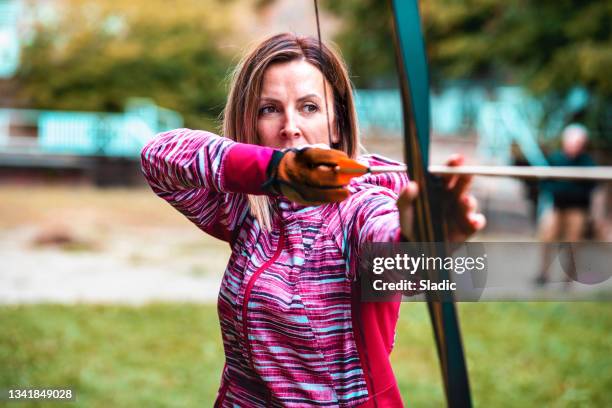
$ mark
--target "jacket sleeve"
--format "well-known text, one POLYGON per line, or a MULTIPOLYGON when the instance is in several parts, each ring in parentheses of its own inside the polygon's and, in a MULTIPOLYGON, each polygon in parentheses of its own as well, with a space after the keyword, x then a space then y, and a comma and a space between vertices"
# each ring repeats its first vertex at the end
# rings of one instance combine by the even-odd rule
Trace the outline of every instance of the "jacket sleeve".
POLYGON ((401 233, 399 222, 399 215, 396 203, 399 196, 397 193, 391 190, 378 187, 374 187, 360 194, 360 204, 357 210, 351 226, 352 230, 352 235, 355 239, 356 250, 358 251, 362 244, 369 242, 399 242, 401 233))
POLYGON ((266 169, 274 150, 270 148, 233 142, 208 132, 188 129, 178 129, 159 134, 144 147, 141 153, 141 164, 145 178, 154 192, 169 203, 200 228, 215 237, 230 242, 234 231, 246 216, 248 209, 246 194, 264 194, 260 186, 266 179, 266 169))
MULTIPOLYGON (((368 175, 354 179, 349 187, 352 193, 349 199, 344 202, 341 208, 339 227, 343 229, 343 233, 335 232, 334 236, 343 241, 338 243, 344 250, 349 252, 350 256, 345 255, 350 264, 348 272, 349 278, 354 280, 363 244, 371 242, 400 242, 401 234, 398 212, 396 202, 403 187, 407 185, 408 179, 405 174, 393 173, 386 173, 374 175, 368 175)), ((381 162, 382 158, 374 158, 376 162, 369 164, 398 164, 385 159, 381 162)))
MULTIPOLYGON (((356 179, 349 187, 352 191, 353 207, 349 213, 354 214, 352 218, 351 232, 358 247, 365 242, 399 242, 401 234, 399 223, 398 209, 396 203, 402 189, 408 185, 408 176, 404 173, 382 173, 374 175, 370 174, 356 179)), ((372 155, 364 158, 371 165, 396 165, 402 164, 380 156, 372 155)))
POLYGON ((347 271, 349 280, 355 280, 361 260, 365 244, 373 242, 400 242, 401 233, 396 203, 398 196, 394 191, 379 187, 372 187, 358 192, 351 197, 353 202, 352 208, 353 214, 347 213, 339 215, 345 219, 343 228, 346 232, 344 236, 345 243, 341 246, 351 256, 344 255, 350 265, 347 271))

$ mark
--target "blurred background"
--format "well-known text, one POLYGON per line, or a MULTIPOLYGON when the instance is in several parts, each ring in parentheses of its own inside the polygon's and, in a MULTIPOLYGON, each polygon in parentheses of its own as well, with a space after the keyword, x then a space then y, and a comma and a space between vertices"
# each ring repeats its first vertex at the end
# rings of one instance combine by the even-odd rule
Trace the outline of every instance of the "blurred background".
MULTIPOLYGON (((226 244, 206 236, 151 192, 139 172, 139 149, 158 132, 182 126, 218 132, 229 74, 248 46, 269 34, 286 31, 317 36, 312 0, 105 0, 0 0, 0 337, 0 387, 71 387, 76 390, 78 406, 212 406, 224 362, 215 304, 219 284, 230 251, 226 244)), ((612 165, 612 3, 608 1, 422 0, 420 5, 431 74, 432 139, 431 162, 440 164, 453 152, 465 154, 468 164, 507 165, 554 165, 571 159, 563 142, 565 128, 571 124, 589 139, 580 154, 595 165, 612 165)), ((460 304, 461 321, 476 406, 611 406, 612 309, 609 302, 584 302, 524 302, 460 304)), ((335 42, 348 63, 354 84, 362 138, 366 150, 401 160, 403 150, 401 108, 390 30, 391 16, 386 2, 371 0, 320 1, 322 38, 335 42)), ((611 183, 562 185, 494 178, 475 178, 474 189, 489 224, 475 241, 612 241, 612 192, 611 183), (582 195, 578 235, 550 234, 552 218, 563 225, 562 191, 582 195)), ((404 304, 392 360, 405 401, 416 406, 441 406, 444 398, 433 340, 424 304, 404 304)), ((540 254, 534 254, 532 270, 516 271, 525 291, 539 294, 563 290, 580 298, 584 284, 559 285, 558 271, 542 273, 540 254)))

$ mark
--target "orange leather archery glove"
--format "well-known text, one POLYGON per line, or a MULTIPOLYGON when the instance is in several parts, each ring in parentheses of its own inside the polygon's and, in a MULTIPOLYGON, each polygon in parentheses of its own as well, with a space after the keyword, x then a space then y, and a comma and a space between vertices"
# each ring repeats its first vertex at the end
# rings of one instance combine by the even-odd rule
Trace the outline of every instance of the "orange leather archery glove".
POLYGON ((344 152, 337 150, 312 147, 304 147, 302 148, 294 148, 275 152, 267 168, 268 179, 263 186, 264 191, 282 195, 295 202, 306 205, 315 205, 342 201, 350 195, 346 186, 350 180, 337 171, 338 163, 349 158, 344 152))

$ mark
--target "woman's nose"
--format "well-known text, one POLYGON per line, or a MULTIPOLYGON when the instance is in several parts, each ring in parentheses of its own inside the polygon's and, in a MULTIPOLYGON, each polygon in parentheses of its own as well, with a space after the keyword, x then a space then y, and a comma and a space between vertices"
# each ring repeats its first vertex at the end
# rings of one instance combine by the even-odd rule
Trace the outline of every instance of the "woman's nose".
POLYGON ((281 136, 287 139, 298 138, 302 135, 296 119, 295 115, 291 113, 287 113, 285 116, 285 120, 283 126, 281 130, 281 136))

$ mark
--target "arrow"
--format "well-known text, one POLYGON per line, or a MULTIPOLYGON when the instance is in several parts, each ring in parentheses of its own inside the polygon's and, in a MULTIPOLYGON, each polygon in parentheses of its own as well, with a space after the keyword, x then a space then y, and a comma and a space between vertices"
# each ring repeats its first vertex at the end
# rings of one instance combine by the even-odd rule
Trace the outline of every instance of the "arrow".
MULTIPOLYGON (((470 175, 490 177, 508 177, 524 179, 548 179, 571 180, 600 181, 612 181, 612 166, 577 167, 567 166, 500 166, 464 165, 460 166, 430 165, 428 169, 430 173, 437 175, 470 175)), ((339 164, 335 169, 338 173, 350 175, 355 177, 370 173, 375 174, 389 172, 406 172, 408 166, 402 165, 374 166, 369 167, 349 158, 339 164)))

